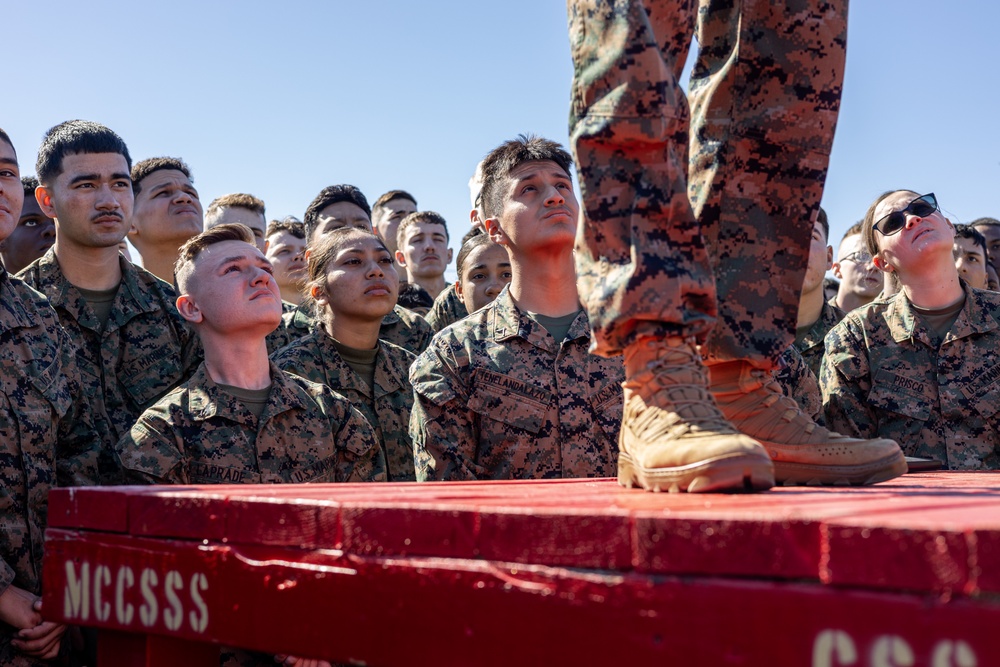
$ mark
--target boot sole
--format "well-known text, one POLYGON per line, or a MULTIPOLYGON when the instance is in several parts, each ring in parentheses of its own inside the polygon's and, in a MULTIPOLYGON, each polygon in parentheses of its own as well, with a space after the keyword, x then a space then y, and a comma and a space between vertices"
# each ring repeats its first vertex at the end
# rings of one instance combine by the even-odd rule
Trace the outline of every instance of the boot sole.
POLYGON ((893 455, 874 462, 848 466, 820 465, 773 461, 775 477, 778 484, 784 486, 860 486, 871 485, 890 480, 905 474, 908 468, 901 451, 893 455))
POLYGON ((618 481, 625 489, 637 486, 651 492, 682 492, 697 493, 727 491, 755 491, 766 490, 775 485, 775 479, 772 464, 769 459, 741 454, 707 460, 684 466, 650 469, 639 466, 629 454, 620 451, 618 462, 618 481))

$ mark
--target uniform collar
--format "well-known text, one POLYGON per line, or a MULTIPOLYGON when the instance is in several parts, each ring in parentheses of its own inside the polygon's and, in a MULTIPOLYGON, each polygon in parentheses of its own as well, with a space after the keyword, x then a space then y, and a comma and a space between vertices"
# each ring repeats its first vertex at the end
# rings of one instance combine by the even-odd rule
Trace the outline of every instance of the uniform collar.
MULTIPOLYGON (((222 390, 207 372, 206 364, 202 362, 196 371, 186 383, 189 392, 188 409, 194 421, 205 421, 217 415, 232 421, 252 426, 254 424, 251 413, 237 398, 222 390)), ((289 378, 270 361, 269 370, 272 383, 268 397, 268 401, 259 423, 285 411, 305 407, 298 393, 289 378)))
MULTIPOLYGON (((493 331, 494 341, 501 342, 517 336, 540 348, 555 352, 561 346, 561 341, 556 342, 544 327, 518 308, 511 297, 508 283, 490 306, 495 312, 493 331)), ((589 338, 590 332, 586 314, 581 310, 572 324, 567 335, 568 341, 583 337, 589 338)))
MULTIPOLYGON (((954 324, 945 337, 944 341, 956 339, 997 329, 1000 325, 991 314, 991 309, 986 305, 987 297, 982 291, 971 288, 965 281, 960 279, 960 283, 965 293, 965 303, 954 324)), ((887 319, 893 339, 898 342, 909 339, 918 339, 932 346, 930 336, 908 298, 901 290, 891 298, 887 312, 887 319)))

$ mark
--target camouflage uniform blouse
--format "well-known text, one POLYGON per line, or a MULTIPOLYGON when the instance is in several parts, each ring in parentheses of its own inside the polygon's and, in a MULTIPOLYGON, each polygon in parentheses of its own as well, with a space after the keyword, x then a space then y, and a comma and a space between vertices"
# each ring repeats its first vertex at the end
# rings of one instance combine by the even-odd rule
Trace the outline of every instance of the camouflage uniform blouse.
POLYGON ((388 466, 389 481, 415 481, 413 453, 408 427, 413 400, 413 394, 408 375, 409 367, 415 358, 413 354, 391 343, 380 341, 375 360, 374 388, 370 386, 343 360, 331 338, 321 327, 314 330, 272 355, 272 359, 279 368, 326 386, 349 399, 370 423, 383 449, 388 466))
POLYGON ((465 317, 469 314, 464 303, 459 297, 456 290, 456 283, 451 283, 436 298, 432 307, 425 317, 425 319, 434 331, 437 332, 465 317))
POLYGON ((851 311, 827 336, 821 384, 828 427, 842 433, 867 438, 879 436, 895 439, 907 455, 938 459, 954 470, 1000 469, 1000 293, 972 289, 963 283, 966 303, 938 349, 931 334, 902 292, 851 311))
POLYGON ((545 328, 518 310, 506 287, 492 304, 440 332, 411 368, 410 377, 415 396, 410 428, 418 480, 514 479, 612 476, 616 473, 617 441, 622 414, 624 369, 621 358, 605 358, 589 355, 590 332, 584 312, 579 313, 563 343, 556 342, 545 328))
POLYGON ((118 443, 117 452, 127 484, 206 484, 339 482, 385 481, 385 462, 369 424, 347 400, 325 387, 283 372, 271 363, 272 388, 260 420, 238 399, 220 389, 201 364, 191 379, 170 393, 143 414, 131 430, 118 443))

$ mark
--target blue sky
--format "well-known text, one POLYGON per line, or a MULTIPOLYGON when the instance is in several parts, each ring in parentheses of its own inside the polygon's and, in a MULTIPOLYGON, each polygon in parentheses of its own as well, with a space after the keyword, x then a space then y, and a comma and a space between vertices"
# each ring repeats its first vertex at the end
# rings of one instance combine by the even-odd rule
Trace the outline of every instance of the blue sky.
MULTIPOLYGON (((322 186, 344 182, 357 184, 372 200, 388 189, 403 188, 416 195, 421 208, 441 212, 449 222, 454 242, 468 229, 468 180, 477 161, 494 145, 521 132, 532 132, 566 143, 571 68, 564 3, 555 0, 326 2, 235 2, 109 3, 99 0, 85 4, 51 1, 42 10, 28 2, 7 3, 2 11, 7 63, 0 124, 13 138, 25 173, 33 172, 34 155, 45 129, 70 117, 101 121, 123 136, 136 160, 156 155, 178 155, 190 164, 204 203, 227 192, 248 191, 266 200, 269 218, 301 213, 322 186)), ((900 187, 934 193, 955 223, 987 215, 999 217, 1000 135, 995 121, 1000 93, 996 64, 1000 4, 992 0, 855 0, 851 8, 845 92, 824 203, 830 215, 834 245, 880 191, 900 187)))

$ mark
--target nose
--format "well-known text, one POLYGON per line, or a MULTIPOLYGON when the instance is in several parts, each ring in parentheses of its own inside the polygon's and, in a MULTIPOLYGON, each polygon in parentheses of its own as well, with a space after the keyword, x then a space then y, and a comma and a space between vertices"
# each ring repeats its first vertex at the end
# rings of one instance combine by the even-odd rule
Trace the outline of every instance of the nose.
POLYGON ((551 206, 558 206, 565 203, 565 197, 560 189, 554 186, 549 186, 549 191, 546 197, 546 205, 551 206))
POLYGON ((254 274, 251 283, 253 285, 267 285, 273 278, 269 272, 260 267, 254 267, 254 274))
POLYGON ((379 262, 375 261, 371 261, 369 265, 368 270, 366 275, 369 277, 384 277, 384 272, 382 267, 379 262))
POLYGON ((178 190, 175 194, 173 199, 175 203, 190 203, 193 199, 190 194, 183 190, 178 190))
POLYGON ((55 238, 55 229, 53 221, 50 219, 46 219, 42 224, 42 230, 41 234, 42 238, 53 239, 55 238))
POLYGON ((904 214, 906 222, 906 228, 911 229, 924 219, 917 215, 912 213, 906 212, 904 214))
POLYGON ((119 208, 120 204, 111 189, 109 185, 106 184, 101 186, 98 192, 98 199, 96 207, 101 210, 113 210, 119 208))

